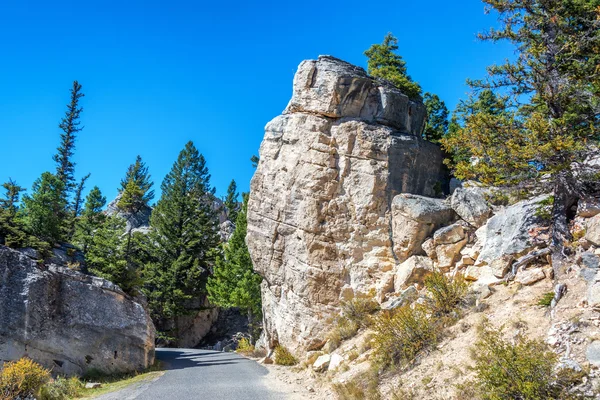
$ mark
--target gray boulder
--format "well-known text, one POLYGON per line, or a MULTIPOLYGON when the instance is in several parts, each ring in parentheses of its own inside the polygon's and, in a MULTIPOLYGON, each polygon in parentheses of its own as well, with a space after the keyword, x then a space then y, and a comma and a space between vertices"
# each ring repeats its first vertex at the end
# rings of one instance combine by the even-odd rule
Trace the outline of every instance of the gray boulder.
POLYGON ((536 212, 540 206, 539 203, 547 197, 545 196, 539 196, 532 199, 519 202, 511 206, 504 208, 488 220, 487 224, 476 231, 477 238, 482 244, 482 248, 476 263, 476 265, 481 265, 490 264, 495 260, 503 259, 508 260, 519 257, 534 248, 533 239, 531 233, 533 229, 540 226, 539 218, 536 216, 536 212))
POLYGON ((118 216, 123 218, 126 222, 126 230, 139 229, 145 231, 149 228, 150 222, 150 217, 152 212, 152 208, 148 206, 144 206, 139 212, 135 213, 127 213, 120 209, 117 205, 121 198, 121 193, 115 199, 108 204, 104 214, 111 216, 118 216))
POLYGON ((463 220, 476 227, 483 226, 491 214, 492 210, 485 199, 481 192, 475 188, 457 188, 452 195, 450 203, 452 208, 463 220))
POLYGON ((11 361, 27 356, 60 375, 79 375, 93 369, 110 374, 141 370, 154 364, 154 326, 142 303, 128 296, 112 283, 103 279, 82 274, 69 269, 53 266, 46 270, 40 268, 36 262, 19 252, 0 245, 0 361, 11 361))
POLYGON ((591 199, 579 200, 577 207, 577 216, 585 218, 590 218, 600 214, 600 199, 590 198, 591 199))

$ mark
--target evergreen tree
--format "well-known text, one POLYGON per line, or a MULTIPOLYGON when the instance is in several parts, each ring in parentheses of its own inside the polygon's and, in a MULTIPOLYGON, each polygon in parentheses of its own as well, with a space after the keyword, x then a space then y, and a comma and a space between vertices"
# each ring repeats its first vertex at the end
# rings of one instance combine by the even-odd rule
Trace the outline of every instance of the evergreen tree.
POLYGON ((132 180, 135 185, 143 194, 137 203, 141 208, 145 205, 149 205, 153 199, 155 194, 152 188, 154 184, 148 171, 148 168, 142 160, 141 156, 138 155, 135 162, 129 166, 125 177, 121 181, 121 186, 119 192, 124 192, 132 180))
POLYGON ((64 193, 64 183, 56 176, 49 172, 45 172, 34 183, 31 196, 26 195, 23 199, 26 226, 31 233, 42 240, 52 244, 63 241, 65 237, 64 226, 64 211, 66 207, 66 200, 63 195, 64 193))
POLYGON ((239 208, 238 199, 239 194, 237 192, 237 186, 235 180, 232 180, 228 188, 224 203, 225 208, 227 212, 227 216, 230 221, 235 222, 237 218, 238 208, 239 208))
POLYGON ((250 159, 251 162, 253 167, 256 168, 257 168, 258 164, 260 160, 260 158, 256 155, 252 155, 252 157, 250 159))
MULTIPOLYGON (((121 182, 120 194, 121 196, 116 206, 128 216, 128 218, 132 217, 146 207, 149 207, 149 203, 154 197, 154 192, 152 189, 153 183, 147 167, 138 154, 134 164, 129 165, 125 178, 121 182)), ((132 242, 133 233, 130 228, 127 232, 127 242, 125 254, 125 258, 131 269, 135 268, 131 263, 131 255, 133 251, 132 242)))
POLYGON ((369 75, 387 80, 394 85, 410 98, 416 100, 420 100, 422 91, 420 85, 412 80, 407 71, 406 63, 400 55, 395 52, 398 50, 398 40, 389 32, 385 37, 382 44, 374 44, 369 49, 364 52, 368 59, 367 65, 369 75))
POLYGON ((237 217, 235 230, 230 240, 224 247, 224 255, 217 258, 212 276, 208 278, 207 289, 211 303, 224 307, 236 307, 247 311, 251 329, 254 329, 254 321, 261 319, 261 298, 260 285, 262 278, 254 272, 252 261, 245 240, 247 229, 247 214, 248 194, 244 192, 242 207, 237 217))
POLYGON ((205 277, 214 260, 215 249, 218 244, 218 218, 213 208, 214 190, 210 185, 210 176, 206 167, 204 158, 195 147, 192 142, 188 142, 161 185, 162 195, 152 212, 151 221, 153 232, 151 240, 155 245, 154 262, 148 264, 144 270, 145 288, 155 320, 167 319, 182 313, 191 299, 198 298, 205 294, 205 277))
POLYGON ((449 112, 445 104, 437 95, 427 92, 424 96, 424 102, 427 112, 427 122, 424 129, 423 138, 434 143, 438 143, 445 136, 448 131, 449 120, 448 122, 449 112))
POLYGON ((460 147, 472 155, 472 160, 456 165, 455 174, 462 179, 478 179, 484 183, 495 185, 518 185, 525 189, 531 187, 542 188, 554 192, 552 217, 554 257, 558 268, 564 242, 569 239, 567 211, 578 199, 589 195, 589 189, 597 190, 596 171, 590 171, 584 160, 597 151, 590 144, 597 143, 600 120, 600 69, 600 35, 599 0, 484 0, 499 16, 502 26, 480 35, 481 39, 495 42, 505 40, 515 45, 517 52, 516 60, 489 67, 487 80, 469 82, 476 89, 500 90, 508 95, 501 113, 481 112, 469 115, 464 126, 447 145, 460 147))
POLYGON ((82 86, 75 80, 71 90, 71 97, 70 102, 67 106, 67 110, 64 117, 58 127, 64 132, 61 135, 61 144, 53 158, 56 163, 56 177, 62 182, 65 193, 65 198, 68 198, 68 194, 75 186, 74 170, 75 164, 72 160, 75 146, 76 134, 82 130, 79 119, 80 115, 83 110, 79 105, 79 101, 84 95, 81 91, 82 86))
POLYGON ((81 214, 82 205, 84 200, 82 196, 83 192, 85 188, 85 183, 90 176, 90 174, 88 174, 82 178, 76 188, 72 211, 69 216, 68 231, 67 237, 72 238, 75 233, 77 221, 81 214))
POLYGON ((106 199, 102 194, 99 188, 95 186, 86 197, 85 205, 80 217, 77 222, 74 240, 75 244, 79 246, 84 253, 87 252, 94 238, 94 234, 102 225, 106 218, 106 214, 103 214, 102 210, 106 203, 106 199))
POLYGON ((5 190, 4 198, 0 198, 0 243, 13 248, 25 247, 29 245, 28 242, 29 237, 25 231, 25 227, 18 215, 18 206, 20 195, 25 189, 20 186, 10 178, 9 181, 1 185, 5 190))
POLYGON ((106 219, 99 227, 94 230, 86 252, 86 264, 90 272, 96 275, 106 279, 116 284, 127 293, 133 294, 136 287, 141 284, 138 272, 131 268, 126 258, 127 244, 124 219, 116 216, 106 217, 106 219))

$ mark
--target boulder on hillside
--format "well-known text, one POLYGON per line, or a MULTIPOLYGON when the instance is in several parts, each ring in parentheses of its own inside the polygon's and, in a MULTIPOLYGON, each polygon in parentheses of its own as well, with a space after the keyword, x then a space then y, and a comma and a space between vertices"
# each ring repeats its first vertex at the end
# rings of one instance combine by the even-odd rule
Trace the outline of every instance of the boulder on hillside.
POLYGON ((547 196, 539 196, 532 199, 519 202, 511 206, 505 207, 488 220, 487 224, 483 226, 476 231, 476 235, 482 246, 480 253, 477 259, 476 265, 490 265, 495 260, 501 259, 509 260, 511 257, 515 259, 533 249, 535 245, 533 239, 532 232, 537 228, 541 226, 540 218, 536 216, 541 201, 547 198, 547 196))
POLYGON ((80 375, 93 369, 108 374, 121 373, 145 369, 154 363, 154 327, 148 313, 141 302, 128 296, 112 283, 103 279, 82 274, 69 269, 55 266, 45 269, 40 268, 36 262, 19 252, 0 245, 0 361, 11 361, 26 356, 61 375, 80 375))
POLYGON ((492 210, 482 194, 477 188, 457 188, 451 197, 450 203, 452 208, 458 216, 470 224, 478 228, 484 224, 492 213, 492 210))
POLYGON ((316 340, 322 340, 330 327, 326 321, 339 313, 340 297, 367 295, 381 281, 382 292, 386 290, 382 277, 397 264, 390 233, 392 199, 401 192, 435 197, 438 187, 447 188, 447 174, 442 162, 443 156, 438 146, 423 140, 420 136, 425 116, 423 103, 414 102, 393 86, 369 77, 363 69, 329 56, 301 63, 294 79, 293 96, 285 112, 267 124, 260 150, 260 161, 252 181, 248 209, 248 246, 256 271, 265 278, 262 287, 265 334, 271 346, 280 343, 295 351, 305 350, 316 340))
POLYGON ((394 246, 394 251, 399 261, 402 262, 406 260, 411 256, 417 254, 425 254, 422 245, 426 239, 434 230, 451 222, 455 219, 455 213, 443 200, 416 195, 404 193, 394 197, 392 204, 392 231, 394 246))
POLYGON ((416 284, 422 288, 426 276, 430 275, 434 270, 433 262, 430 258, 423 256, 411 256, 410 258, 398 266, 394 281, 394 288, 395 292, 400 292, 405 288, 411 285, 416 284))
POLYGON ((452 267, 460 258, 460 252, 466 244, 468 239, 464 228, 459 224, 453 224, 435 231, 433 238, 433 244, 435 247, 434 253, 438 268, 443 269, 443 270, 452 267))
POLYGON ((577 207, 577 216, 584 218, 590 218, 600 214, 600 199, 596 198, 591 198, 587 199, 583 199, 578 202, 577 207))

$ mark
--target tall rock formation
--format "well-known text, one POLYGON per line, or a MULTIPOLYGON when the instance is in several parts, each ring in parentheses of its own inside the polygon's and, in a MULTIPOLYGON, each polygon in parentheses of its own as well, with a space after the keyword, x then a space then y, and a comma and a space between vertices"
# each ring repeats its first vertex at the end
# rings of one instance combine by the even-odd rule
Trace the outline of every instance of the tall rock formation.
POLYGON ((442 154, 437 146, 421 139, 426 109, 387 83, 370 78, 363 69, 329 56, 301 62, 294 79, 293 96, 284 113, 267 124, 260 150, 260 162, 252 180, 248 212, 248 245, 256 271, 265 278, 262 286, 265 332, 271 346, 281 343, 293 349, 317 347, 324 341, 328 320, 339 312, 340 299, 367 294, 376 289, 400 260, 394 252, 391 213, 392 198, 401 193, 434 196, 445 186, 447 178, 442 165, 442 154))
POLYGON ((147 368, 154 363, 154 327, 149 315, 142 304, 128 296, 115 285, 106 280, 82 274, 69 269, 53 265, 44 269, 23 253, 0 245, 0 364, 26 356, 40 363, 60 375, 79 375, 93 369, 108 373, 121 373, 147 368))

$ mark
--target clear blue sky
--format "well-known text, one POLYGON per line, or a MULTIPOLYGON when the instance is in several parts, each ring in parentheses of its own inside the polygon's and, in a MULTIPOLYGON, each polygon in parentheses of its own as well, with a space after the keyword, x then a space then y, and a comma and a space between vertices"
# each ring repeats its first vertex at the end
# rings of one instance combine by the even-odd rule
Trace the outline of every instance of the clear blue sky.
POLYGON ((0 1, 0 182, 12 178, 29 189, 35 179, 45 170, 55 170, 51 157, 59 143, 58 123, 64 112, 73 79, 83 84, 83 132, 78 136, 75 160, 77 177, 91 172, 88 189, 97 184, 110 200, 117 194, 117 186, 127 167, 139 153, 148 164, 157 188, 185 143, 192 139, 206 159, 218 194, 223 195, 231 178, 237 180, 239 189, 247 192, 253 171, 249 158, 258 152, 265 124, 284 109, 291 95, 293 75, 299 62, 327 53, 365 67, 363 51, 390 31, 399 38, 400 54, 407 60, 409 73, 427 90, 438 94, 452 109, 468 90, 464 83, 467 77, 483 77, 485 66, 502 60, 513 53, 508 46, 476 42, 475 34, 497 23, 494 16, 484 14, 484 4, 477 0, 385 1, 246 1, 118 0, 53 1, 7 0, 0 1))

